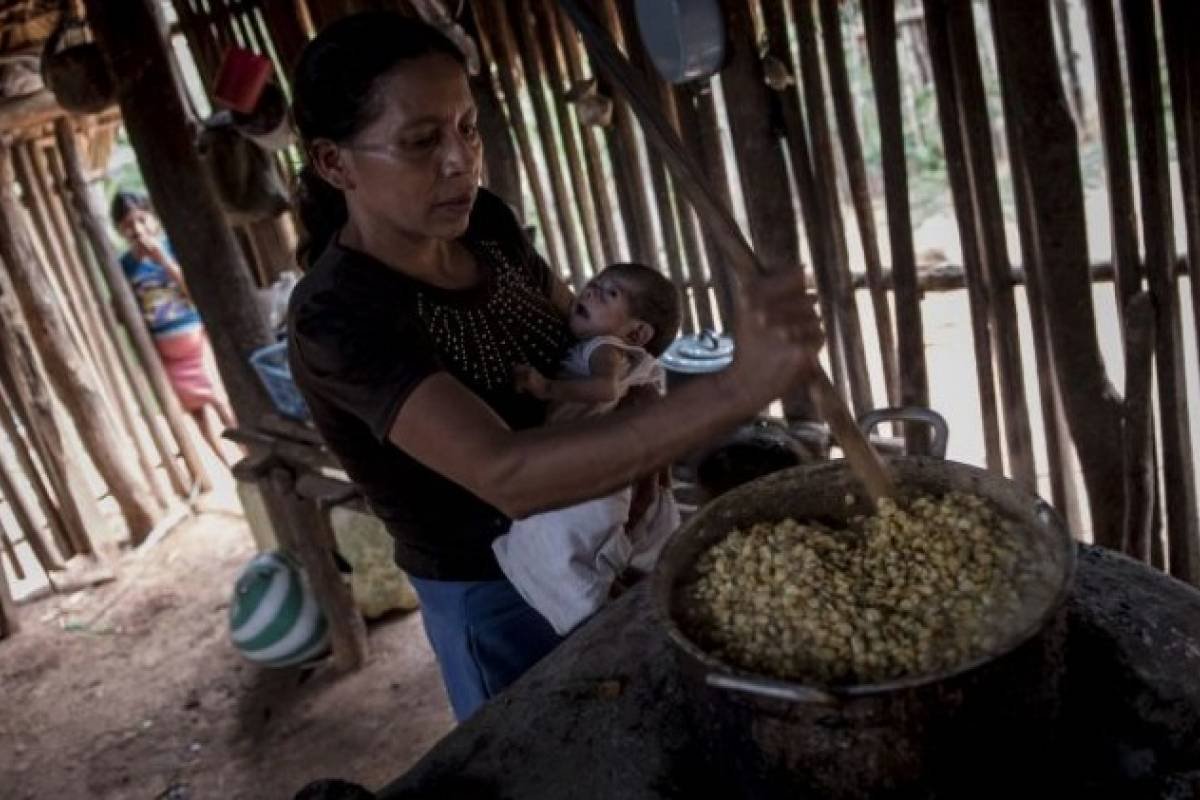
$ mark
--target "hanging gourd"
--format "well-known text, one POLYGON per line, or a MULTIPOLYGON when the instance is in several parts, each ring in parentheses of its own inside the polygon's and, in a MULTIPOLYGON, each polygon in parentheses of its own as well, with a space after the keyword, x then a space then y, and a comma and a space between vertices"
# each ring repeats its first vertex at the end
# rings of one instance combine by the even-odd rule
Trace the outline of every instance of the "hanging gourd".
POLYGON ((85 20, 73 10, 66 13, 47 40, 42 52, 41 67, 43 81, 64 109, 77 113, 95 113, 112 105, 117 98, 116 81, 107 60, 94 40, 85 20))

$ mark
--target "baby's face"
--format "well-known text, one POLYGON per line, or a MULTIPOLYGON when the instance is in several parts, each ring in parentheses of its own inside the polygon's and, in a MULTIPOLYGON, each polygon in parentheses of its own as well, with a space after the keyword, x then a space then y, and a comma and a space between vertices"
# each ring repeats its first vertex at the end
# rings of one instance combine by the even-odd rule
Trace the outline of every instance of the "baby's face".
POLYGON ((630 298, 634 289, 627 282, 602 272, 586 285, 572 307, 568 322, 572 333, 580 340, 604 335, 624 337, 627 330, 636 323, 631 310, 630 298))

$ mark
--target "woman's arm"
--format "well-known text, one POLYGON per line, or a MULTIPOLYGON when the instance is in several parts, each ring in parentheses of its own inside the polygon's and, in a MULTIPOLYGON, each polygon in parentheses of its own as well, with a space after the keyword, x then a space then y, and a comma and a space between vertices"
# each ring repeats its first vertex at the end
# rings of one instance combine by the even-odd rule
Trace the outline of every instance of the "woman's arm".
POLYGON ((734 364, 722 373, 693 380, 657 403, 625 409, 567 426, 512 431, 488 406, 445 372, 433 375, 417 386, 402 407, 390 430, 389 439, 408 454, 516 519, 542 509, 559 507, 618 489, 666 465, 700 443, 709 440, 753 414, 787 390, 814 363, 821 336, 811 300, 804 295, 800 279, 791 275, 762 279, 742 304, 735 333, 738 349, 734 364))

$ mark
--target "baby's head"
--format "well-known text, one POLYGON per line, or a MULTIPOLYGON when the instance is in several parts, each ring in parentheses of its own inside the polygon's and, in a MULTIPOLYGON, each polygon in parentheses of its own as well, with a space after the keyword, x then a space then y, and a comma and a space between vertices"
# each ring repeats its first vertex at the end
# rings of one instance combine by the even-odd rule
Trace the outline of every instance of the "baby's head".
POLYGON ((658 357, 676 337, 681 321, 681 300, 679 292, 670 280, 649 266, 633 263, 618 263, 607 266, 584 287, 571 311, 569 322, 572 333, 581 339, 604 335, 620 337, 629 344, 642 347, 652 355, 658 357))

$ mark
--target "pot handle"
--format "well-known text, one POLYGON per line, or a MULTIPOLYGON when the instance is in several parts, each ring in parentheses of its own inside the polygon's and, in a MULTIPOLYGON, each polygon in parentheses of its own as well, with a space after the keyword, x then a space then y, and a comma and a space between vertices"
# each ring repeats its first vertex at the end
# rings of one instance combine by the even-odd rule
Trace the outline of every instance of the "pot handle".
POLYGON ((705 675, 705 684, 714 688, 741 692, 761 697, 809 704, 834 705, 838 702, 836 697, 830 693, 816 688, 797 685, 780 681, 758 678, 742 678, 737 676, 709 673, 705 675))
POLYGON ((930 445, 930 454, 939 459, 945 459, 948 440, 948 424, 943 416, 930 408, 919 406, 906 406, 875 409, 858 417, 859 428, 866 434, 882 422, 890 421, 924 422, 933 429, 933 438, 930 445))

